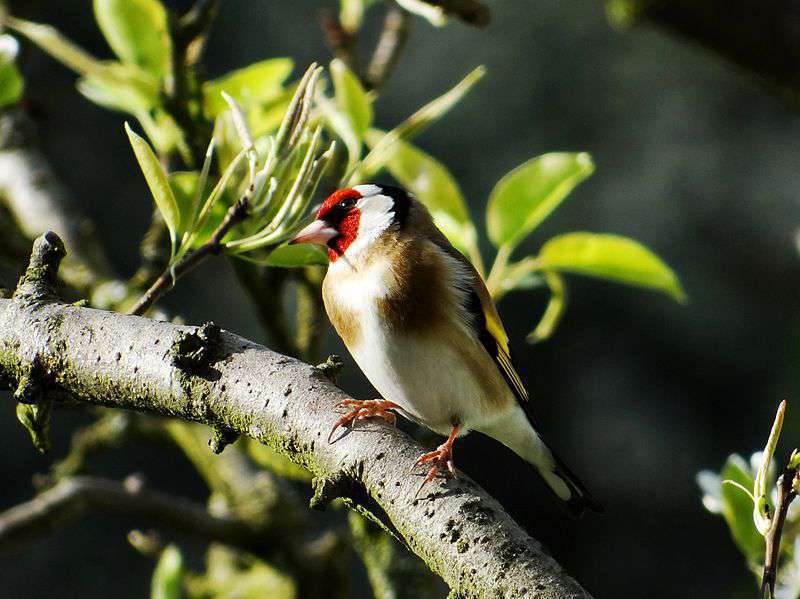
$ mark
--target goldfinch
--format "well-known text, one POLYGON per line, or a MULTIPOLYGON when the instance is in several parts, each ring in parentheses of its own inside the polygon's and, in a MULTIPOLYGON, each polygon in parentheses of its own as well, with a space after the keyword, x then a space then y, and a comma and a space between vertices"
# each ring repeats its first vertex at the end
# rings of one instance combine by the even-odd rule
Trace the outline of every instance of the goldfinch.
POLYGON ((360 185, 334 192, 322 204, 314 220, 294 237, 291 243, 314 243, 326 246, 330 263, 322 288, 327 315, 353 357, 383 399, 345 402, 350 411, 339 419, 331 432, 369 417, 380 417, 394 423, 396 412, 448 437, 436 450, 421 456, 415 466, 427 465, 428 471, 417 493, 437 476, 455 476, 452 445, 457 437, 476 430, 498 440, 536 468, 550 489, 572 515, 579 516, 586 510, 603 511, 584 486, 551 451, 538 432, 529 397, 511 359, 507 337, 497 311, 480 275, 437 229, 426 207, 399 187, 360 185))

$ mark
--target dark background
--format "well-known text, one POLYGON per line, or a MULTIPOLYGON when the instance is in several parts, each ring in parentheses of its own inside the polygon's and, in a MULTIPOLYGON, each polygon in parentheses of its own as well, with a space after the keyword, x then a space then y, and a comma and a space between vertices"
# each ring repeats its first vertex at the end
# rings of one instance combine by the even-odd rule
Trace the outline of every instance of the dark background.
MULTIPOLYGON (((608 515, 570 522, 555 506, 527 466, 495 442, 473 435, 458 444, 459 465, 488 489, 596 597, 749 597, 756 588, 721 519, 703 511, 694 477, 701 468, 719 468, 729 452, 749 453, 763 445, 777 402, 796 395, 799 265, 794 239, 800 216, 797 200, 800 126, 795 112, 714 55, 645 27, 625 34, 609 27, 600 2, 493 2, 493 23, 481 32, 454 22, 440 31, 417 19, 408 51, 377 105, 378 124, 389 128, 420 105, 449 88, 477 64, 486 64, 489 73, 467 100, 419 140, 420 145, 447 164, 458 179, 482 228, 484 202, 498 177, 531 156, 554 150, 587 150, 593 155, 598 170, 522 247, 532 253, 551 235, 572 230, 613 232, 641 239, 677 271, 691 300, 686 306, 649 292, 586 279, 570 278, 571 305, 553 341, 530 347, 523 342, 546 302, 544 291, 511 294, 500 307, 548 436, 608 509, 608 515)), ((117 269, 129 275, 138 263, 137 244, 149 221, 151 202, 121 126, 124 117, 93 106, 74 90, 74 76, 35 49, 26 47, 21 60, 30 96, 43 108, 42 139, 56 169, 96 224, 117 269)), ((0 553, 0 597, 141 597, 147 593, 152 564, 128 547, 123 533, 137 523, 110 516, 90 516, 12 553, 0 553)), ((300 69, 313 60, 328 61, 319 26, 319 11, 337 7, 333 0, 266 2, 228 0, 213 34, 205 61, 212 76, 266 57, 291 55, 300 69)), ((265 339, 224 261, 218 260, 186 278, 163 304, 194 323, 210 320, 256 341, 265 339)), ((120 476, 143 470, 154 486, 202 499, 204 485, 174 450, 142 443, 93 460, 90 471, 120 476)), ((46 469, 50 459, 37 457, 14 415, 13 402, 1 401, 0 412, 0 509, 31 497, 31 474, 46 469)), ((98 55, 108 56, 87 1, 27 2, 29 18, 48 22, 98 55)), ((71 429, 87 420, 78 413, 55 414, 55 455, 63 454, 71 429)), ((373 393, 349 358, 344 389, 363 398, 373 393)), ((800 412, 790 403, 785 445, 797 438, 800 412)), ((346 354, 332 334, 327 349, 346 354)))

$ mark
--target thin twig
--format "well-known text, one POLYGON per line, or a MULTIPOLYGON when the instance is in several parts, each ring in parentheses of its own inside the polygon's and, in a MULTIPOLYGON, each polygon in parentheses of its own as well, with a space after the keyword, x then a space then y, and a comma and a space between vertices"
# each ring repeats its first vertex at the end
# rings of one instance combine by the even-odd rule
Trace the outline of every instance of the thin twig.
POLYGON ((392 4, 389 8, 384 19, 383 28, 369 64, 365 78, 368 85, 374 89, 380 88, 386 81, 397 65, 408 38, 410 27, 410 17, 409 13, 396 4, 392 4))
POLYGON ((268 531, 257 529, 239 518, 215 516, 211 514, 202 506, 181 498, 159 492, 142 489, 140 481, 131 477, 122 483, 98 477, 69 477, 30 500, 0 513, 0 547, 9 547, 51 530, 64 521, 97 510, 143 517, 154 525, 162 525, 186 532, 210 541, 216 541, 248 549, 264 545, 278 539, 270 539, 268 531))
POLYGON ((763 574, 762 578, 761 593, 762 598, 774 597, 776 578, 779 559, 781 538, 784 525, 790 505, 796 496, 793 483, 798 474, 798 470, 786 467, 777 481, 778 497, 771 527, 765 537, 766 548, 763 574))
POLYGON ((322 15, 321 24, 324 34, 326 43, 335 57, 343 61, 352 72, 357 74, 360 72, 358 56, 356 44, 357 36, 344 28, 339 20, 338 16, 330 13, 326 13, 322 15))
POLYGON ((219 254, 222 250, 222 240, 232 227, 241 222, 248 216, 249 196, 245 195, 236 203, 229 208, 224 218, 207 242, 196 250, 186 255, 173 269, 167 268, 127 313, 134 315, 142 315, 166 292, 171 289, 177 279, 192 270, 206 258, 210 256, 219 254))

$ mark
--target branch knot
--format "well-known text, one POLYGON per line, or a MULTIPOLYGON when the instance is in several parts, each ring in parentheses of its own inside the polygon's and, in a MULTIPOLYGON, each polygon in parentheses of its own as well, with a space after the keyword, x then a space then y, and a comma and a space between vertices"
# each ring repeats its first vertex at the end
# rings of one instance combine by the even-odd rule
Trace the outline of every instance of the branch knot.
POLYGON ((212 322, 207 322, 192 332, 182 332, 173 345, 171 351, 173 364, 185 372, 198 374, 207 371, 218 355, 222 342, 220 327, 212 322))
POLYGON ((14 294, 14 299, 25 304, 36 304, 57 301, 56 290, 59 264, 66 254, 62 240, 53 231, 48 231, 35 240, 28 267, 25 273, 20 281, 14 294))

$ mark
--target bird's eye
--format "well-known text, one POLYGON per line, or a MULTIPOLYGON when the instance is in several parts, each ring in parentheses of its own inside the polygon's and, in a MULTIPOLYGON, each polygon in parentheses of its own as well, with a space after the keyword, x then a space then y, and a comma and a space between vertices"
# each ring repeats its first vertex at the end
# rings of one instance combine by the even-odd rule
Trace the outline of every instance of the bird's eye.
POLYGON ((338 205, 342 208, 348 208, 355 204, 355 200, 352 198, 348 198, 343 200, 338 205))

